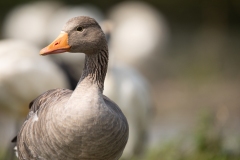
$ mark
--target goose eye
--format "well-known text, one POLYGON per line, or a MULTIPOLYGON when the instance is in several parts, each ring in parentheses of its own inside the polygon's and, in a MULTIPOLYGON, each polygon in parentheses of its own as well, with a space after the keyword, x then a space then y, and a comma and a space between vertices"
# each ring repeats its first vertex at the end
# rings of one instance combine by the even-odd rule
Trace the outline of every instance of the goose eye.
POLYGON ((83 31, 83 27, 77 27, 77 31, 82 32, 83 31))

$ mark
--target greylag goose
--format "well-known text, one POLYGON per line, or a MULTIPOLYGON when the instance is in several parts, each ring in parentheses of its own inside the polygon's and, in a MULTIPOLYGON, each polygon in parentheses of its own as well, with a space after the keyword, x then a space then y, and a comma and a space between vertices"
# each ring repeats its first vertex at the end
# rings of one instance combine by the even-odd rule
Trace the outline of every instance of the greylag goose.
POLYGON ((65 52, 80 52, 85 53, 85 63, 82 75, 77 86, 74 91, 66 89, 56 89, 45 92, 30 103, 30 111, 16 138, 12 139, 17 142, 17 153, 20 160, 31 159, 37 159, 80 160, 84 159, 95 160, 117 160, 120 158, 128 139, 128 124, 126 119, 119 107, 102 93, 104 88, 104 81, 107 70, 108 58, 108 51, 107 42, 101 28, 95 20, 89 17, 76 17, 71 19, 67 22, 58 38, 49 45, 40 51, 41 55, 55 54, 65 52))

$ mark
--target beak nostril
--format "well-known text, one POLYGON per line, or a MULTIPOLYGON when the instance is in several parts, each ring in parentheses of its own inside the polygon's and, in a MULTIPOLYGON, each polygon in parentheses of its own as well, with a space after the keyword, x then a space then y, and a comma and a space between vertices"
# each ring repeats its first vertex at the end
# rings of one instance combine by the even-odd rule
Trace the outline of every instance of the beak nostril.
POLYGON ((41 55, 45 55, 52 54, 60 53, 64 52, 69 51, 70 47, 68 44, 68 34, 66 33, 60 33, 60 35, 51 43, 43 49, 40 52, 41 55))

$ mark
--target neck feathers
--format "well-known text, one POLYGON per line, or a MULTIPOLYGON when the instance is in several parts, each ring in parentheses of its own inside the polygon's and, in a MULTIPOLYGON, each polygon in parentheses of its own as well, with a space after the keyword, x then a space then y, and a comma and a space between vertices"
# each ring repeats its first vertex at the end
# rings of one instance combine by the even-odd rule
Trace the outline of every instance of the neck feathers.
POLYGON ((98 51, 100 52, 96 54, 89 54, 91 55, 86 54, 85 58, 85 62, 83 72, 81 77, 80 82, 87 78, 88 78, 88 82, 89 81, 93 84, 97 84, 102 93, 103 92, 104 86, 104 82, 107 70, 108 64, 108 49, 109 48, 105 47, 98 51))

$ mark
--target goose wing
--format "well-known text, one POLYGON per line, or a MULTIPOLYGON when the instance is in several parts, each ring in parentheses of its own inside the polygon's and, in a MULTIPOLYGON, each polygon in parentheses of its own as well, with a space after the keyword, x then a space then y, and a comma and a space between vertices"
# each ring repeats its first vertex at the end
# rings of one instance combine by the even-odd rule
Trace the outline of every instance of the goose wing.
MULTIPOLYGON (((66 89, 54 89, 47 91, 42 94, 35 99, 31 102, 30 101, 29 108, 29 112, 26 119, 24 123, 32 116, 38 111, 42 109, 40 108, 43 108, 52 105, 50 104, 57 101, 55 100, 60 100, 61 98, 72 94, 72 90, 66 89)), ((15 136, 12 140, 11 142, 17 142, 17 136, 15 136)))

